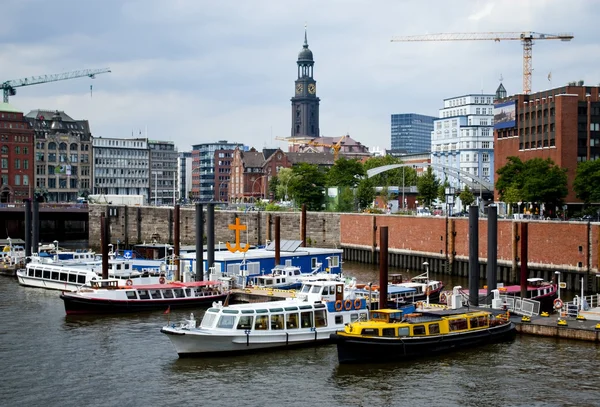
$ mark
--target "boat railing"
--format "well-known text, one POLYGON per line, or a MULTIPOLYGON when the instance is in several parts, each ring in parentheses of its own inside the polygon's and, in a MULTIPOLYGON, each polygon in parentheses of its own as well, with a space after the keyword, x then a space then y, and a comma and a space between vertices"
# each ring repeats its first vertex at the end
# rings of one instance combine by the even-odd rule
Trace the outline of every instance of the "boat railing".
POLYGON ((520 315, 532 316, 540 314, 540 303, 539 301, 526 298, 525 299, 516 296, 500 295, 500 299, 502 299, 503 303, 506 304, 506 308, 513 313, 520 315))
POLYGON ((576 295, 573 300, 569 302, 564 303, 562 310, 564 312, 571 317, 576 317, 579 313, 580 310, 586 311, 595 308, 600 307, 600 293, 582 297, 576 295))

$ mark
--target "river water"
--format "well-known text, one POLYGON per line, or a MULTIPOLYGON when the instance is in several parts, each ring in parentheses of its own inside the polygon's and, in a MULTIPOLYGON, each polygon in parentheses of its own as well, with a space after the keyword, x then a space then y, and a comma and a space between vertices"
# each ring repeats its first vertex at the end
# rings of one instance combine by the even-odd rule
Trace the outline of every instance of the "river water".
MULTIPOLYGON (((66 317, 58 292, 22 287, 14 279, 2 277, 0 281, 0 406, 180 406, 184 404, 214 406, 490 406, 600 406, 600 346, 592 343, 519 336, 514 341, 410 362, 378 365, 339 366, 333 345, 232 357, 179 359, 167 337, 159 332, 161 326, 188 316, 189 311, 173 312, 167 316, 161 312, 122 316, 66 317)), ((367 281, 377 275, 376 267, 345 263, 346 273, 367 281)))

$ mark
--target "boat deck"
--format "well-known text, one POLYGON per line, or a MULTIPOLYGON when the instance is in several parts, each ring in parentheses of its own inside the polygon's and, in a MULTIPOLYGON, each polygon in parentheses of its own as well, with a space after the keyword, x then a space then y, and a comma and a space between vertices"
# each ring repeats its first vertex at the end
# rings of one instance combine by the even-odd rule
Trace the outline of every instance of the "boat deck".
POLYGON ((244 289, 231 289, 231 301, 238 302, 244 302, 251 303, 269 301, 276 301, 283 300, 287 298, 295 298, 296 294, 296 290, 285 290, 266 288, 249 287, 244 289))

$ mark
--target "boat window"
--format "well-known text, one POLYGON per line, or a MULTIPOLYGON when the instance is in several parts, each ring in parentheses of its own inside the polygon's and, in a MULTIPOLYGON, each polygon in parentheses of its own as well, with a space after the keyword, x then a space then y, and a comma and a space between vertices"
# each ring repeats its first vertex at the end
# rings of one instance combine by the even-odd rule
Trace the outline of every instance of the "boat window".
POLYGON ((295 329, 299 327, 298 323, 299 319, 298 313, 292 313, 287 315, 286 316, 286 328, 289 329, 295 329))
POLYGON ((137 299, 137 296, 135 291, 133 290, 127 290, 126 293, 127 298, 131 300, 133 300, 137 299))
POLYGON ((313 314, 311 310, 306 312, 301 312, 301 327, 304 328, 309 328, 313 326, 312 321, 313 314))
POLYGON ((326 305, 322 303, 315 303, 314 306, 315 309, 319 309, 327 307, 326 306, 326 305))
POLYGON ((220 318, 217 325, 218 328, 231 329, 233 328, 236 317, 232 315, 226 315, 222 314, 220 318))
POLYGON ((270 312, 274 313, 277 312, 283 312, 283 308, 273 308, 275 309, 270 309, 270 312))
POLYGON ((395 329, 393 328, 383 328, 382 331, 382 336, 387 337, 394 337, 395 335, 395 329))
POLYGON ((185 292, 186 297, 192 297, 192 290, 188 288, 184 290, 185 292))
POLYGON ((146 290, 138 290, 138 294, 140 299, 150 299, 150 296, 148 291, 146 290))
POLYGON ((218 310, 219 309, 212 308, 207 311, 204 316, 201 323, 201 327, 208 328, 212 327, 213 324, 217 316, 218 310))
POLYGON ((439 323, 433 323, 429 325, 429 333, 430 335, 439 334, 440 332, 440 330, 439 323))
POLYGON ((242 312, 241 310, 242 314, 253 314, 254 312, 254 310, 242 310, 242 312))
POLYGON ((399 328, 398 329, 398 336, 409 336, 409 327, 401 327, 399 328))
POLYGON ((165 298, 174 298, 173 293, 171 289, 164 289, 166 290, 162 290, 163 296, 165 298))
POLYGON ((305 309, 308 309, 312 310, 312 306, 310 305, 302 305, 298 307, 302 310, 305 309))
POLYGON ((465 330, 468 328, 467 322, 466 318, 461 318, 459 319, 449 320, 449 325, 450 331, 465 330))
POLYGON ((361 333, 363 334, 361 335, 374 336, 379 336, 379 331, 378 329, 370 328, 363 328, 361 333))
POLYGON ((296 268, 293 272, 294 275, 297 276, 301 274, 301 271, 297 269, 296 268))
POLYGON ((42 275, 42 270, 38 269, 36 269, 35 272, 35 277, 40 277, 41 279, 42 275))
MULTIPOLYGON (((323 308, 323 310, 315 310, 315 327, 319 328, 320 327, 326 327, 327 325, 327 321, 326 312, 323 308)), ((324 304, 320 304, 318 305, 322 305, 324 304)))
POLYGON ((33 277, 34 275, 34 270, 35 269, 31 268, 27 271, 29 272, 27 273, 29 277, 33 277))
POLYGON ((162 298, 161 291, 159 290, 150 290, 149 292, 153 300, 154 299, 160 299, 162 298))
POLYGON ((255 325, 254 329, 257 330, 264 330, 268 329, 268 315, 258 315, 255 320, 255 325))
POLYGON ((77 274, 69 273, 68 276, 68 280, 69 282, 73 282, 73 283, 77 281, 77 274))
POLYGON ((116 268, 117 270, 121 270, 121 264, 116 264, 116 268))
POLYGON ((271 329, 274 330, 278 330, 283 329, 283 314, 272 314, 271 317, 271 329))
POLYGON ((183 298, 184 296, 183 289, 173 289, 174 294, 175 298, 183 298))
POLYGON ((67 273, 65 273, 61 272, 59 276, 59 280, 62 281, 67 281, 67 273))
POLYGON ((425 326, 423 325, 416 325, 414 326, 413 327, 413 335, 425 335, 426 333, 425 326))
POLYGON ((239 320, 238 322, 237 329, 240 330, 252 329, 253 320, 253 316, 246 315, 242 315, 239 320))
POLYGON ((323 287, 316 285, 312 288, 311 293, 319 293, 321 292, 321 288, 323 287))
POLYGON ((301 292, 304 293, 309 293, 311 291, 312 285, 310 284, 306 284, 302 287, 301 292))
POLYGON ((479 316, 470 318, 469 323, 470 321, 470 328, 485 327, 489 326, 488 325, 488 320, 486 316, 482 315, 479 316))
POLYGON ((43 278, 45 279, 49 279, 50 277, 50 271, 48 270, 43 270, 43 278))
POLYGON ((86 282, 86 276, 84 275, 78 275, 77 278, 77 283, 81 284, 85 284, 86 282))
POLYGON ((51 274, 51 279, 54 280, 58 280, 59 278, 59 273, 56 271, 52 271, 51 274))
POLYGON ((222 313, 223 312, 225 314, 238 314, 239 312, 238 310, 232 309, 223 309, 222 313))
POLYGON ((297 311, 298 309, 298 307, 294 307, 296 306, 292 307, 285 307, 284 309, 287 311, 297 311))
POLYGON ((338 267, 339 265, 339 256, 331 256, 329 266, 332 267, 338 267))
POLYGON ((335 315, 335 324, 338 325, 343 324, 343 316, 341 315, 335 315))
POLYGON ((257 313, 261 314, 266 313, 268 313, 268 310, 264 309, 257 309, 256 312, 257 313))

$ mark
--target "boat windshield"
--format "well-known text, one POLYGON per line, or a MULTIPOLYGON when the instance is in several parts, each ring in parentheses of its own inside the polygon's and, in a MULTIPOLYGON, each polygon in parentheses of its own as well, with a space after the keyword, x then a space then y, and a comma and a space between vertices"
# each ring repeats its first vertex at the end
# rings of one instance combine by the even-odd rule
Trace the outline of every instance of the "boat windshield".
POLYGON ((311 291, 312 285, 310 284, 306 284, 302 287, 301 292, 304 293, 310 293, 311 291))

